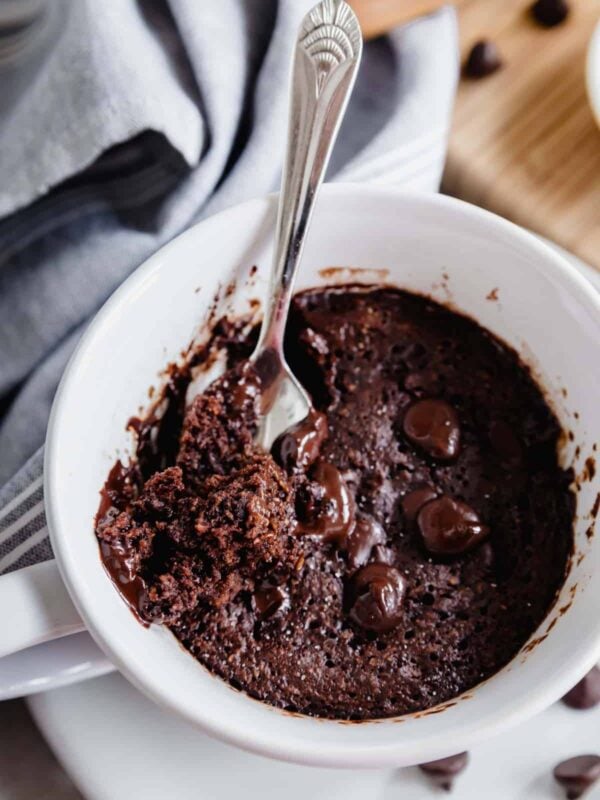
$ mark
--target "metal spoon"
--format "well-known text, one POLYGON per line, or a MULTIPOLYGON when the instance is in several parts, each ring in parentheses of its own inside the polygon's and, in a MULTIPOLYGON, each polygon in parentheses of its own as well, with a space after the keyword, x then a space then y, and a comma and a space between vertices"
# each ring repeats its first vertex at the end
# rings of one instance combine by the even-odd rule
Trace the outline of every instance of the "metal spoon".
POLYGON ((287 151, 283 169, 269 297, 257 345, 251 357, 261 380, 262 398, 257 441, 268 449, 277 436, 291 426, 305 419, 311 410, 310 399, 287 365, 283 350, 284 335, 294 283, 314 205, 355 80, 362 52, 362 37, 358 21, 350 6, 342 0, 323 0, 306 15, 301 25, 293 60, 287 151))

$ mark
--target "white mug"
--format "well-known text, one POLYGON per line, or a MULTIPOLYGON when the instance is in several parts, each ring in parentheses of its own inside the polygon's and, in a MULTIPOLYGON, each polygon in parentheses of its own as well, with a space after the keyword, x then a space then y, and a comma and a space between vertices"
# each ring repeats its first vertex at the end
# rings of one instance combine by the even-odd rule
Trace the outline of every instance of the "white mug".
MULTIPOLYGON (((362 185, 327 185, 318 202, 299 277, 298 289, 335 282, 384 282, 429 295, 469 315, 518 350, 539 381, 564 428, 573 432, 573 442, 566 437, 560 458, 578 474, 575 551, 565 583, 553 608, 521 652, 503 669, 438 713, 410 714, 400 718, 351 724, 292 715, 253 700, 208 672, 185 651, 165 627, 139 625, 102 567, 93 527, 101 487, 114 460, 132 451, 125 421, 147 403, 149 386, 159 383, 161 370, 178 356, 205 321, 215 294, 236 279, 236 291, 224 301, 235 311, 248 311, 250 299, 263 295, 269 266, 276 198, 256 199, 210 218, 177 238, 136 271, 104 306, 84 336, 67 369, 55 399, 46 444, 45 499, 52 544, 64 582, 86 628, 117 668, 152 699, 217 737, 263 755, 319 766, 360 767, 401 766, 435 759, 459 751, 543 709, 567 691, 600 657, 600 543, 590 516, 600 490, 600 474, 583 479, 585 458, 594 457, 593 444, 600 441, 600 299, 594 289, 552 249, 505 220, 457 200, 362 185), (258 270, 248 285, 249 268, 256 263, 258 270), (360 270, 324 270, 341 266, 360 270)), ((45 636, 78 628, 79 620, 67 604, 60 605, 45 627, 45 636)), ((44 619, 32 621, 26 601, 21 626, 42 639, 44 619)), ((65 590, 57 584, 45 587, 50 597, 65 590)), ((13 630, 12 649, 24 644, 13 630)), ((10 601, 0 578, 0 599, 10 601)), ((7 630, 1 621, 0 642, 7 630)))

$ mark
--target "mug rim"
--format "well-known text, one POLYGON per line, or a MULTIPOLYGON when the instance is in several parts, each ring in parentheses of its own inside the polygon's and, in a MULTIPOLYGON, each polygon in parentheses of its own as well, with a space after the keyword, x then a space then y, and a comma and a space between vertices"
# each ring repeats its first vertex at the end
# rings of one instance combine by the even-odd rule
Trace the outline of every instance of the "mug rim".
MULTIPOLYGON (((68 533, 61 529, 57 509, 60 503, 55 478, 60 459, 62 418, 61 411, 65 396, 76 388, 77 374, 95 338, 115 311, 178 252, 182 240, 193 240, 201 236, 202 226, 211 221, 224 222, 230 215, 249 215, 273 202, 273 194, 234 206, 204 220, 182 233, 147 259, 111 296, 88 327, 71 358, 56 393, 47 432, 44 468, 44 492, 48 525, 52 544, 62 578, 89 631, 119 669, 141 690, 161 705, 183 716, 218 738, 261 754, 302 763, 326 766, 381 766, 399 760, 392 745, 379 745, 371 750, 363 749, 357 761, 355 751, 347 752, 347 746, 327 746, 327 752, 318 752, 309 742, 301 745, 273 740, 273 736, 252 732, 252 743, 238 722, 213 718, 200 718, 155 685, 140 677, 124 643, 115 641, 107 631, 111 625, 85 594, 85 580, 70 550, 68 533)), ((481 227, 492 227, 524 246, 575 291, 600 321, 600 298, 596 289, 561 255, 531 234, 507 220, 463 201, 441 195, 425 195, 393 188, 353 184, 331 184, 323 187, 323 193, 335 196, 360 195, 361 201, 372 197, 418 204, 425 209, 442 208, 453 210, 481 227)), ((475 725, 479 739, 493 734, 541 710, 566 692, 600 658, 600 626, 567 674, 533 688, 524 703, 510 709, 500 708, 475 725)), ((462 750, 461 741, 473 739, 473 731, 458 732, 452 744, 462 750)), ((339 720, 317 719, 320 724, 341 726, 339 720)), ((243 693, 239 693, 240 702, 258 702, 243 693)), ((432 754, 427 752, 427 761, 448 753, 432 754)), ((368 720, 360 725, 376 724, 379 720, 368 720)))

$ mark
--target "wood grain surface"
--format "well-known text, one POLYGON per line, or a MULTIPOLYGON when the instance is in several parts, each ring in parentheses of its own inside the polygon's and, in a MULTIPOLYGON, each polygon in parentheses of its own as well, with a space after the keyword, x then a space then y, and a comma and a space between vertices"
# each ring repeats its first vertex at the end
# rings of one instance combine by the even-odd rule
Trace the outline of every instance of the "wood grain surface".
MULTIPOLYGON (((444 191, 490 209, 553 240, 600 269, 600 130, 595 123, 585 92, 585 65, 587 45, 594 27, 600 18, 600 0, 570 0, 571 12, 565 23, 549 30, 536 24, 529 13, 531 0, 461 0, 459 9, 462 61, 473 43, 483 37, 495 40, 505 62, 501 70, 485 79, 460 80, 443 185, 444 191)), ((354 0, 357 10, 372 3, 371 12, 387 13, 380 26, 371 15, 368 30, 381 32, 382 26, 405 20, 423 4, 440 5, 433 0, 354 0)))
POLYGON ((460 24, 463 57, 475 40, 484 35, 495 40, 505 61, 504 69, 482 80, 462 80, 459 87, 444 181, 446 191, 495 211, 553 240, 600 269, 600 131, 595 122, 586 96, 585 67, 587 45, 592 31, 600 16, 600 0, 572 0, 570 17, 563 24, 551 29, 545 29, 534 23, 528 12, 530 3, 516 0, 468 0, 461 5, 460 24))

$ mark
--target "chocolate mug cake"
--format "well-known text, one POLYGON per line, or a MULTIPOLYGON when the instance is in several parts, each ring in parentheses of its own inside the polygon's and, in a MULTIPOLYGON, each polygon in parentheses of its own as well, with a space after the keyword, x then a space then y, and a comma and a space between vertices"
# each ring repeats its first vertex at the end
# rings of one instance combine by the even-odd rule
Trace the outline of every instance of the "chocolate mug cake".
POLYGON ((131 423, 138 435, 136 456, 128 466, 115 465, 104 488, 95 528, 103 561, 117 588, 143 622, 165 624, 204 667, 260 701, 295 712, 334 719, 367 720, 423 710, 455 697, 497 672, 511 660, 544 618, 562 584, 573 542, 574 501, 571 472, 560 467, 556 451, 561 429, 538 386, 515 352, 473 321, 426 298, 389 287, 344 286, 308 290, 294 297, 285 344, 288 362, 312 398, 315 408, 307 420, 279 437, 268 454, 254 443, 262 379, 248 359, 257 335, 232 319, 217 323, 210 342, 182 367, 173 368, 165 392, 151 415, 131 423), (189 403, 185 401, 193 370, 219 348, 226 350, 229 370, 189 403))

